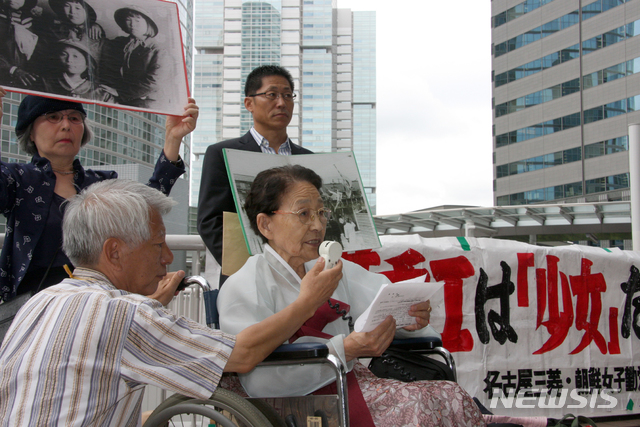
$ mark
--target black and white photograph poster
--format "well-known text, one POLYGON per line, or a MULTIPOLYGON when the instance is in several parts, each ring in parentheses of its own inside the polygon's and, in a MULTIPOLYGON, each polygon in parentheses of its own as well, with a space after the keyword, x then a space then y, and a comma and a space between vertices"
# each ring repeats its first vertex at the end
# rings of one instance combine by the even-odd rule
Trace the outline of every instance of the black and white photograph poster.
POLYGON ((72 100, 111 107, 165 114, 181 114, 188 97, 188 83, 184 58, 177 5, 172 2, 157 0, 0 0, 0 85, 11 91, 72 100))
POLYGON ((345 252, 352 251, 379 248, 380 242, 361 179, 354 154, 349 151, 288 156, 277 156, 240 150, 224 149, 223 151, 240 223, 250 255, 262 253, 263 241, 250 227, 244 204, 252 183, 258 173, 269 168, 297 164, 313 170, 322 178, 322 187, 320 193, 325 207, 332 211, 326 225, 325 240, 340 242, 345 252))

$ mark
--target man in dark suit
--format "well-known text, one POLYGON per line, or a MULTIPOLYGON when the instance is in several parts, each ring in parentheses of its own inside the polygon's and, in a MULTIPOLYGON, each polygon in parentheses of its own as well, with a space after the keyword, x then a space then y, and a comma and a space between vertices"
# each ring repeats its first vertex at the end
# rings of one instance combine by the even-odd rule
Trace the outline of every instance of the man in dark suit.
POLYGON ((233 195, 227 173, 222 150, 226 148, 283 155, 312 154, 312 152, 293 143, 289 138, 286 131, 293 114, 295 96, 293 79, 287 69, 274 65, 266 65, 254 69, 246 79, 244 107, 252 113, 254 123, 252 129, 242 137, 220 142, 208 147, 205 155, 200 187, 197 220, 198 231, 205 244, 221 266, 222 264, 222 212, 236 212, 233 195))

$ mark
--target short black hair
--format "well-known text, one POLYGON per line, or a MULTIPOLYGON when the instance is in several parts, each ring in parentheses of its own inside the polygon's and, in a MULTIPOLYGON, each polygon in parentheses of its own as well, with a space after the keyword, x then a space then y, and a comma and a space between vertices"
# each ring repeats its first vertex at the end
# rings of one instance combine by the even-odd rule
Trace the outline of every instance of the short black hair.
POLYGON ((294 91, 294 86, 293 79, 288 70, 278 65, 264 65, 258 67, 251 71, 246 80, 245 85, 245 96, 254 95, 262 86, 262 80, 264 77, 275 76, 281 76, 287 79, 292 91, 294 91))
POLYGON ((288 165, 264 170, 258 174, 252 183, 244 205, 252 229, 266 244, 267 240, 260 232, 257 225, 257 216, 261 213, 272 216, 274 211, 279 209, 282 200, 293 184, 299 182, 307 182, 313 185, 319 192, 322 186, 322 178, 312 170, 299 165, 288 165))

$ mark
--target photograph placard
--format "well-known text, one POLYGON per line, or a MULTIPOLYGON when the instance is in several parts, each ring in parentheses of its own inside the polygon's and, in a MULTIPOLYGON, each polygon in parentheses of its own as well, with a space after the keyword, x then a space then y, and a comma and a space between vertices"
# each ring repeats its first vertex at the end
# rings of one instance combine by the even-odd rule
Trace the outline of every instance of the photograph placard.
POLYGON ((3 1, 0 7, 0 34, 7 35, 0 43, 0 85, 7 90, 118 108, 162 114, 181 115, 189 94, 177 5, 171 2, 156 0, 24 0, 20 1, 3 1))
POLYGON ((250 255, 262 253, 262 239, 254 233, 249 224, 249 220, 244 209, 244 203, 252 182, 257 174, 264 170, 281 166, 297 164, 313 170, 323 179, 321 194, 325 207, 332 211, 332 215, 327 224, 325 240, 337 241, 341 243, 345 251, 380 248, 380 242, 365 194, 353 152, 328 153, 288 156, 272 155, 241 150, 224 149, 225 160, 237 210, 250 255))

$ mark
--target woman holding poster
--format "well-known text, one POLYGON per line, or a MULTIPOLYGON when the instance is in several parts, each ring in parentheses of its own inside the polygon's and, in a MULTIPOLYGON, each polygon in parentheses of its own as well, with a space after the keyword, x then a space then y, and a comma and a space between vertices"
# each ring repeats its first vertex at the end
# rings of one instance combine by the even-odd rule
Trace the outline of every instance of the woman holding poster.
MULTIPOLYGON (((342 277, 329 303, 322 306, 289 341, 326 343, 331 353, 340 359, 348 371, 349 412, 352 426, 444 426, 477 426, 485 425, 480 411, 467 393, 458 384, 447 381, 420 381, 409 383, 376 377, 356 359, 378 356, 388 347, 394 337, 402 338, 438 335, 429 325, 431 307, 428 301, 412 305, 408 314, 415 318, 415 324, 397 330, 394 319, 390 316, 371 332, 350 332, 349 317, 341 314, 344 309, 354 320, 368 307, 382 285, 390 282, 385 276, 369 272, 353 263, 342 259, 334 268, 342 269, 342 277)), ((324 207, 320 194, 323 179, 310 169, 295 165, 264 170, 257 175, 246 198, 245 207, 252 228, 265 242, 263 254, 252 256, 239 271, 227 279, 219 294, 218 305, 222 331, 237 333, 285 308, 296 299, 303 279, 315 265, 323 262, 317 250, 323 241, 331 211, 324 207)), ((326 393, 336 380, 332 369, 323 365, 263 366, 239 377, 246 393, 252 397, 271 397, 326 393)))
MULTIPOLYGON (((61 249, 62 239, 62 219, 66 200, 95 182, 117 178, 117 173, 113 171, 96 171, 84 169, 76 157, 82 147, 89 142, 93 134, 86 122, 86 111, 81 103, 47 98, 29 95, 24 98, 19 107, 15 130, 20 148, 33 156, 31 162, 26 164, 0 162, 0 210, 7 219, 7 230, 0 258, 0 301, 9 301, 18 295, 33 292, 58 283, 67 276, 64 266, 72 264, 61 249)), ((165 144, 148 185, 168 194, 177 178, 184 173, 185 167, 179 155, 182 138, 195 129, 198 115, 198 108, 190 97, 183 116, 167 116, 165 144)), ((0 87, 0 104, 6 91, 0 87)))

